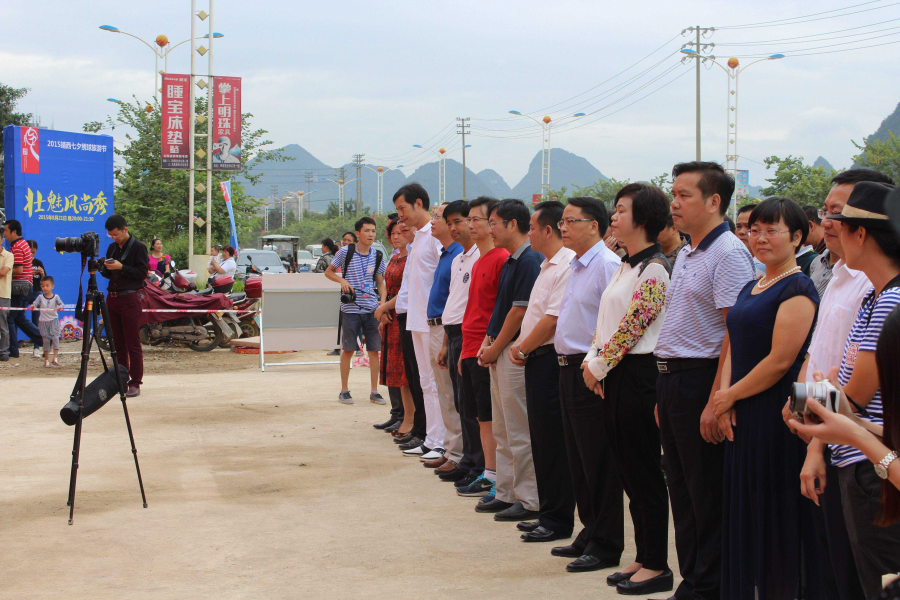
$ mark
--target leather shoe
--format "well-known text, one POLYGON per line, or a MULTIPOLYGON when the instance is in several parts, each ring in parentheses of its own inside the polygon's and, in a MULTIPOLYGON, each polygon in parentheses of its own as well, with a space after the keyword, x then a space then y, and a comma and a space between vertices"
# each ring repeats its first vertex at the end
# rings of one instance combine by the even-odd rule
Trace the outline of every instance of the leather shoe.
POLYGON ((399 448, 404 451, 409 450, 420 447, 425 442, 418 438, 414 437, 407 442, 399 444, 399 448))
POLYGON ((394 441, 395 444, 402 444, 407 443, 415 438, 415 436, 411 433, 410 433, 405 436, 399 437, 395 437, 393 441, 394 441))
POLYGON ((517 524, 517 529, 523 532, 531 532, 540 527, 540 523, 539 519, 534 521, 524 521, 517 524))
POLYGON ((584 550, 579 549, 572 545, 566 545, 568 546, 557 547, 551 548, 551 555, 559 557, 572 558, 578 558, 582 556, 584 550))
POLYGON ((126 398, 131 398, 136 397, 140 395, 140 387, 137 385, 129 385, 126 394, 126 398))
POLYGON ((455 461, 448 460, 435 469, 435 473, 439 475, 444 473, 448 473, 457 469, 458 465, 455 461))
POLYGON ((441 466, 450 461, 444 456, 441 456, 433 460, 423 461, 423 465, 427 468, 435 469, 441 466))
POLYGON ((520 521, 533 519, 539 516, 539 512, 526 509, 520 501, 516 501, 512 506, 496 514, 494 518, 497 521, 520 521))
POLYGON ((567 565, 566 570, 573 573, 595 571, 619 566, 620 559, 601 558, 590 555, 583 555, 567 565))
POLYGON ((391 426, 395 423, 398 422, 392 418, 385 422, 380 424, 374 424, 373 427, 380 430, 383 430, 391 426))
POLYGON ((629 580, 633 576, 635 572, 627 573, 617 572, 613 574, 608 576, 606 580, 609 586, 615 586, 624 581, 629 580))
POLYGON ((483 513, 497 513, 514 506, 510 503, 498 500, 496 498, 488 502, 480 502, 475 508, 476 512, 483 513))
POLYGON ((470 474, 464 470, 457 467, 450 471, 443 473, 439 473, 438 476, 442 481, 458 483, 462 481, 470 474))
POLYGON ((571 536, 571 534, 567 535, 553 531, 542 526, 538 526, 534 531, 523 533, 520 537, 525 542, 548 542, 566 538, 571 536))
POLYGON ((402 423, 403 422, 398 420, 393 423, 393 424, 386 427, 384 429, 385 432, 393 434, 394 432, 398 431, 402 423))
POLYGON ((674 586, 674 578, 673 573, 670 569, 666 569, 663 573, 652 578, 639 582, 635 582, 629 579, 621 582, 616 586, 617 593, 624 595, 644 595, 653 593, 671 591, 674 586))

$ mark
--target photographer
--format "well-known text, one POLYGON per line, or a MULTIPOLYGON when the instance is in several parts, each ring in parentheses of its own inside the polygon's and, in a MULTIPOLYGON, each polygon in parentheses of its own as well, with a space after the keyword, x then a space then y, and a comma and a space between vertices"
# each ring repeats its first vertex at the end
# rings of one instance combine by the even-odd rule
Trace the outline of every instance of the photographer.
POLYGON ((109 279, 108 298, 109 324, 118 355, 118 362, 128 370, 130 378, 126 397, 134 397, 140 395, 140 386, 142 382, 143 366, 142 350, 139 335, 142 312, 142 296, 140 292, 146 284, 146 279, 149 269, 149 255, 146 246, 129 233, 125 218, 119 215, 112 215, 107 219, 105 226, 112 241, 106 252, 106 259, 100 269, 100 274, 109 279))

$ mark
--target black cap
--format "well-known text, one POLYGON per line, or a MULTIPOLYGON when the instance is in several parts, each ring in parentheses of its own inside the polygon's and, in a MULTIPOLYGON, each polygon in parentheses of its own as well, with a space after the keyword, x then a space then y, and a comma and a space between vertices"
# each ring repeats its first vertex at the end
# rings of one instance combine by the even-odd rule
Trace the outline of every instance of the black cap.
POLYGON ((863 181, 855 184, 847 203, 843 209, 841 214, 830 217, 831 220, 840 221, 859 226, 882 229, 890 229, 890 223, 887 211, 887 197, 894 190, 895 186, 879 182, 863 181))
POLYGON ((885 202, 890 221, 896 233, 900 236, 900 188, 895 188, 888 197, 885 202))

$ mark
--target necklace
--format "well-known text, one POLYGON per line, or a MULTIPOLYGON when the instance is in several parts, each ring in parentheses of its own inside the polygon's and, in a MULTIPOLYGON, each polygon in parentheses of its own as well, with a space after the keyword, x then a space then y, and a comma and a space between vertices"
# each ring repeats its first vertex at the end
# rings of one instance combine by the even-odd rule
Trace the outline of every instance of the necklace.
POLYGON ((769 287, 776 282, 788 276, 801 270, 801 266, 795 266, 795 267, 782 274, 763 284, 763 280, 761 280, 757 283, 757 287, 761 290, 763 290, 769 287))

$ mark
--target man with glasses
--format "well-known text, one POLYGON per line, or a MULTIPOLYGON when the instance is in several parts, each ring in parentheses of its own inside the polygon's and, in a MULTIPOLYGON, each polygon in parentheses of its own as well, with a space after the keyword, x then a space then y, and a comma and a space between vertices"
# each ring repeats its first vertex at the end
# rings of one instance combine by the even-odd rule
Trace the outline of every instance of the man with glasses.
MULTIPOLYGON (((747 204, 738 208, 736 227, 735 234, 738 238, 745 246, 749 252, 753 255, 753 251, 750 245, 749 234, 749 222, 750 214, 755 207, 755 204, 747 204)), ((754 257, 753 260, 757 276, 760 277, 765 276, 766 266, 754 257)), ((673 267, 674 267, 674 260, 669 260, 673 267)))

